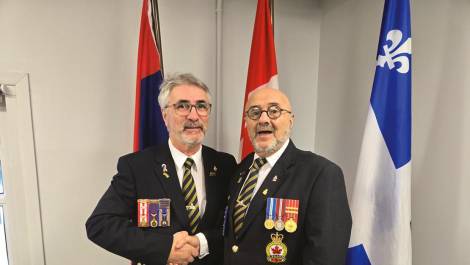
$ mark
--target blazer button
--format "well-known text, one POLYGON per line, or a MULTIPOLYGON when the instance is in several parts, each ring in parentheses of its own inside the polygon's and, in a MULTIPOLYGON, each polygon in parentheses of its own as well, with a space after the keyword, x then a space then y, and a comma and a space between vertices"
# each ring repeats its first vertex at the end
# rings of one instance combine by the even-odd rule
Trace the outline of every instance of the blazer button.
POLYGON ((239 248, 237 245, 233 245, 232 247, 232 251, 233 253, 237 253, 239 248))

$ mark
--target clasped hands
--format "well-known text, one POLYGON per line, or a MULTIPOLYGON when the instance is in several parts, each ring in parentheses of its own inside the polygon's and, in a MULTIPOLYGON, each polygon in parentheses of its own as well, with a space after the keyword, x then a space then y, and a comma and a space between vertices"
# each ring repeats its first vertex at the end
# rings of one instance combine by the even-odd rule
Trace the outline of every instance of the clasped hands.
POLYGON ((181 231, 173 234, 173 241, 170 253, 168 260, 168 265, 185 265, 191 262, 193 262, 195 257, 199 256, 200 249, 199 246, 199 240, 197 236, 193 236, 189 235, 186 231, 181 231))

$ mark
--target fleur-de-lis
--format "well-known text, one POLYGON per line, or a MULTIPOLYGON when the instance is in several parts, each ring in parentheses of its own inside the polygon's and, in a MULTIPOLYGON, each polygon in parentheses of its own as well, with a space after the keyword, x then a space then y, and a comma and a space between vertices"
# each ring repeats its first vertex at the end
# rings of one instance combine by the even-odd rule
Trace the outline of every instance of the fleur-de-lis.
POLYGON ((386 45, 381 46, 383 47, 384 55, 379 55, 377 59, 377 65, 384 68, 386 63, 388 67, 391 70, 395 68, 395 63, 399 63, 401 65, 395 70, 403 74, 407 74, 410 68, 409 63, 409 59, 407 56, 407 54, 411 55, 411 38, 409 38, 404 42, 400 45, 404 34, 399 30, 392 30, 387 33, 386 41, 391 41, 390 47, 386 45))

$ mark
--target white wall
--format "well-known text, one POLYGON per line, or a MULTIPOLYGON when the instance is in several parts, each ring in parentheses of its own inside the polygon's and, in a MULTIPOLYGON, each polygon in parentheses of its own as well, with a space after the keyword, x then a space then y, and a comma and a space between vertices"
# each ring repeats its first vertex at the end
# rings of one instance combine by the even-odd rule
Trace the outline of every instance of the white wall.
MULTIPOLYGON (((38 168, 46 264, 128 264, 128 262, 97 247, 86 239, 84 223, 115 172, 117 157, 131 150, 137 45, 141 1, 109 0, 94 1, 26 0, 0 0, 0 72, 13 71, 30 73, 34 124, 37 149, 38 168)), ((470 143, 465 137, 470 131, 469 104, 465 104, 470 95, 468 73, 470 52, 467 47, 470 42, 470 2, 454 0, 414 0, 412 8, 413 33, 413 196, 412 200, 414 264, 470 264, 470 254, 465 251, 470 242, 470 214, 468 206, 469 196, 464 190, 470 183, 468 162, 470 143)), ((383 1, 369 0, 326 0, 322 1, 297 0, 293 1, 275 1, 275 36, 281 89, 290 96, 296 115, 293 139, 300 148, 313 150, 339 163, 345 171, 348 187, 353 182, 372 82, 383 1)), ((204 79, 215 94, 215 0, 161 0, 160 7, 165 72, 189 71, 204 79)), ((220 148, 237 156, 243 99, 256 0, 225 0, 223 5, 222 86, 217 92, 222 93, 222 102, 215 102, 221 109, 220 148)), ((215 145, 215 126, 213 122, 206 143, 215 145)))
POLYGON ((134 19, 140 15, 140 4, 133 1, 4 1, 0 2, 0 30, 2 37, 0 44, 0 67, 2 72, 13 71, 30 73, 33 115, 35 131, 40 198, 44 238, 46 264, 84 264, 91 261, 90 256, 99 263, 110 264, 120 260, 112 255, 106 255, 86 240, 84 222, 98 199, 98 195, 104 191, 114 170, 115 161, 118 155, 131 150, 131 138, 133 90, 135 86, 135 68, 138 27, 134 19))
MULTIPOLYGON (((468 73, 470 66, 470 18, 470 2, 454 0, 431 1, 427 0, 412 0, 413 71, 413 76, 412 211, 413 262, 418 265, 470 264, 468 249, 470 241, 470 196, 466 189, 470 184, 470 167, 468 162, 470 143, 467 136, 470 132, 470 81, 468 73)), ((316 141, 317 151, 338 162, 344 169, 351 193, 373 79, 376 52, 384 1, 366 0, 325 1, 324 18, 322 22, 321 36, 317 134, 316 141)))

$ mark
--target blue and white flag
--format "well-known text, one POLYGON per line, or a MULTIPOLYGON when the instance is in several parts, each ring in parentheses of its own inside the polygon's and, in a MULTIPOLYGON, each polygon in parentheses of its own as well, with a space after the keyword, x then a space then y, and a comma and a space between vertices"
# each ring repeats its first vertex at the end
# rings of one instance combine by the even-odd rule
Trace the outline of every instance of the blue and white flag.
POLYGON ((378 47, 376 71, 365 128, 351 206, 353 218, 353 225, 347 260, 347 265, 411 265, 411 211, 410 202, 411 170, 411 44, 410 5, 409 0, 385 0, 384 10, 378 47))

